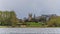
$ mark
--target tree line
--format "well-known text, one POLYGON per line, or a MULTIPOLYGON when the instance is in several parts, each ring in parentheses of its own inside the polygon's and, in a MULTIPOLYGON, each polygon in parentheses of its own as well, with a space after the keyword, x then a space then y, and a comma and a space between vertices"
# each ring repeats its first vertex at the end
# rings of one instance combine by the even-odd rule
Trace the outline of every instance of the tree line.
MULTIPOLYGON (((37 20, 34 18, 33 17, 31 21, 29 21, 27 20, 29 19, 21 20, 16 17, 16 15, 14 11, 0 11, 0 26, 17 26, 17 23, 20 27, 21 24, 19 23, 22 23, 22 25, 30 25, 30 22, 33 22, 31 24, 35 23, 34 24, 36 23, 38 25, 39 22, 40 24, 40 26, 41 24, 43 28, 44 26, 47 27, 60 27, 60 16, 50 16, 49 20, 47 22, 45 17, 41 17, 37 23, 37 20), (29 24, 26 23, 28 22, 29 24), (41 22, 42 23, 40 23, 40 22, 41 22)), ((31 19, 31 16, 30 17, 31 19)))
POLYGON ((15 26, 18 21, 18 20, 14 11, 0 11, 0 25, 3 26, 15 26))

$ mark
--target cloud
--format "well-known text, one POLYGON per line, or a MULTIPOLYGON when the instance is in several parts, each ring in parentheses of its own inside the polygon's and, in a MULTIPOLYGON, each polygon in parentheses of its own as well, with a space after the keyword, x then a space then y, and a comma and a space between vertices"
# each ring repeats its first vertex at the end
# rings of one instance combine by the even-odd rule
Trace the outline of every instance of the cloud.
POLYGON ((59 12, 60 14, 59 10, 60 12, 60 4, 59 6, 60 0, 0 0, 0 10, 14 10, 16 13, 18 18, 28 17, 28 13, 33 13, 34 15, 34 13, 38 16, 42 14, 56 14, 60 15, 59 12))

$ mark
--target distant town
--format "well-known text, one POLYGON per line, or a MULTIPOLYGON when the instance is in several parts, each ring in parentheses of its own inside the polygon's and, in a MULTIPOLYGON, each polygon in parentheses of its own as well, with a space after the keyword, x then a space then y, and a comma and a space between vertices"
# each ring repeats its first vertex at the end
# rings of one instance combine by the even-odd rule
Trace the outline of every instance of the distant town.
POLYGON ((0 25, 1 27, 60 27, 60 16, 57 16, 56 14, 45 15, 44 13, 43 15, 40 16, 37 16, 34 14, 34 15, 32 15, 32 13, 30 13, 28 14, 28 18, 24 17, 24 19, 19 19, 16 17, 16 15, 14 11, 0 11, 0 25), (32 17, 33 16, 33 17, 32 17))

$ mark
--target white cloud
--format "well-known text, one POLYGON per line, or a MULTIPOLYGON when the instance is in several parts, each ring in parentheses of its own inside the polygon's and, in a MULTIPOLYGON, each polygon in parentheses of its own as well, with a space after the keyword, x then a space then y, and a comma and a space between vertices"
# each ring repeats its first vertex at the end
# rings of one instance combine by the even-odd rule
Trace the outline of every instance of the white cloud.
POLYGON ((37 15, 40 15, 41 14, 55 13, 57 14, 60 15, 59 13, 60 13, 59 11, 60 11, 60 0, 0 0, 0 10, 14 10, 20 19, 21 18, 27 16, 27 15, 30 12, 36 13, 37 15), (18 13, 20 13, 18 14, 18 13), (19 14, 21 14, 19 15, 19 14), (21 16, 20 16, 21 15, 21 16))

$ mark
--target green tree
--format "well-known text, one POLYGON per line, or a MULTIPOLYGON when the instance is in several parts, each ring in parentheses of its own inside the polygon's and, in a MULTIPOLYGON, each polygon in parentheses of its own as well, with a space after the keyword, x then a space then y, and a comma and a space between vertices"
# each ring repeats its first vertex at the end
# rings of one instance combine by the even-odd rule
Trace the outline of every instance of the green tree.
POLYGON ((14 11, 0 11, 0 23, 1 25, 12 26, 17 26, 15 25, 19 22, 14 11))
POLYGON ((18 22, 18 18, 17 20, 16 15, 14 11, 11 11, 10 14, 10 20, 12 24, 12 26, 16 26, 18 22))
POLYGON ((51 17, 51 18, 47 23, 48 27, 60 27, 60 16, 56 16, 58 17, 51 17))

